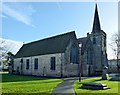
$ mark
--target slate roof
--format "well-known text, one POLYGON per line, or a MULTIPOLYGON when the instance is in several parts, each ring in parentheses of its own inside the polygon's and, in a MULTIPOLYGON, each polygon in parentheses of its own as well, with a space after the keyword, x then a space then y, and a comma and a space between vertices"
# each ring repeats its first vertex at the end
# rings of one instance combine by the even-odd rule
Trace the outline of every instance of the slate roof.
POLYGON ((97 4, 96 4, 94 16, 94 19, 92 32, 100 32, 101 28, 100 23, 98 11, 97 4))
POLYGON ((65 52, 66 48, 69 43, 69 42, 72 37, 76 37, 75 32, 76 31, 71 31, 73 32, 70 32, 63 34, 55 36, 40 40, 29 43, 23 45, 20 50, 19 50, 15 56, 15 58, 27 57, 40 55, 51 54, 57 53, 61 53, 65 52))

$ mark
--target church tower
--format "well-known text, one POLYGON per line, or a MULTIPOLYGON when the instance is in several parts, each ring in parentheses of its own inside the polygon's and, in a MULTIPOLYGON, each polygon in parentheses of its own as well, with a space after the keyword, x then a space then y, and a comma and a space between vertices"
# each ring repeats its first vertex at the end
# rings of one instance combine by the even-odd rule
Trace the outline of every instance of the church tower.
POLYGON ((93 24, 92 31, 89 35, 89 33, 87 33, 87 37, 79 38, 78 40, 78 44, 81 46, 80 49, 81 54, 80 55, 81 61, 80 59, 81 67, 81 72, 82 76, 93 76, 102 74, 103 67, 106 66, 107 66, 108 62, 106 50, 107 46, 106 45, 106 34, 101 28, 99 17, 98 11, 97 4, 95 6, 95 10, 93 24))
POLYGON ((102 73, 103 66, 106 66, 107 64, 107 59, 108 61, 107 57, 106 48, 107 48, 106 43, 106 33, 102 30, 101 29, 99 17, 97 5, 97 3, 95 7, 94 19, 93 24, 92 31, 90 35, 91 40, 93 47, 93 68, 96 76, 97 75, 98 75, 102 73))

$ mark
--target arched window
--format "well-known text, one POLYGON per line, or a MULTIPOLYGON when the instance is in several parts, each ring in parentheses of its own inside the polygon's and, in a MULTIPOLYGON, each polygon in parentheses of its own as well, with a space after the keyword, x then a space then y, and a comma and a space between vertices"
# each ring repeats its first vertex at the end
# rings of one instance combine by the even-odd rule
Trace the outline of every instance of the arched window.
POLYGON ((38 58, 35 58, 34 61, 34 69, 38 69, 38 58))
POLYGON ((56 70, 56 58, 55 57, 51 57, 51 70, 56 70))
POLYGON ((90 47, 87 51, 87 64, 92 64, 92 49, 90 47))
POLYGON ((72 63, 75 64, 73 63, 77 64, 78 62, 77 61, 78 57, 78 53, 76 45, 74 45, 76 44, 72 45, 70 52, 70 63, 72 63))
POLYGON ((29 69, 29 59, 27 59, 26 62, 26 69, 29 69))

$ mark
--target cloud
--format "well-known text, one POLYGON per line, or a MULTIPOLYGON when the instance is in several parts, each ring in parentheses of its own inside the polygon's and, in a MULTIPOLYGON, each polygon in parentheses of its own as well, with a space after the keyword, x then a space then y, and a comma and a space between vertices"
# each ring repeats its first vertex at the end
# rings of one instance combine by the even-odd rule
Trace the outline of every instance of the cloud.
POLYGON ((3 47, 6 49, 5 52, 9 52, 9 51, 13 53, 14 54, 16 54, 22 46, 23 44, 23 42, 10 40, 8 39, 4 39, 0 38, 0 43, 2 48, 3 47))
POLYGON ((2 14, 0 14, 0 17, 5 18, 6 18, 8 17, 2 14))
MULTIPOLYGON (((35 27, 32 23, 33 23, 32 20, 31 16, 32 16, 35 11, 32 7, 32 6, 25 4, 21 3, 23 4, 15 3, 11 3, 13 4, 7 3, 3 3, 2 8, 2 14, 6 14, 5 15, 14 19, 25 24, 30 26, 35 27)), ((3 15, 2 15, 3 17, 5 16, 3 15)))

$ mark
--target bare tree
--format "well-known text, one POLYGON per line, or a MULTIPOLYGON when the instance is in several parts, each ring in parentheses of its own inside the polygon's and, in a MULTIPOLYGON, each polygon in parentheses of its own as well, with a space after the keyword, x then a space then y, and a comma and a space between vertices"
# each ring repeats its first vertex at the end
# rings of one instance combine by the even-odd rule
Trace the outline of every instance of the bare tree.
POLYGON ((116 60, 117 64, 117 69, 119 73, 120 66, 119 62, 120 56, 120 33, 114 33, 116 34, 112 35, 112 40, 110 45, 114 53, 115 57, 117 61, 116 60))
MULTIPOLYGON (((10 53, 8 52, 10 52, 12 48, 11 45, 13 44, 9 43, 9 47, 8 48, 8 44, 6 40, 2 39, 0 39, 0 61, 2 64, 2 69, 6 69, 8 66, 8 58, 10 57, 10 53)), ((11 54, 12 54, 12 53, 11 52, 11 54)))
POLYGON ((7 45, 9 43, 5 42, 7 41, 3 39, 1 40, 0 41, 0 58, 6 58, 8 51, 9 53, 12 49, 11 45, 12 47, 12 44, 9 44, 9 48, 7 45))

